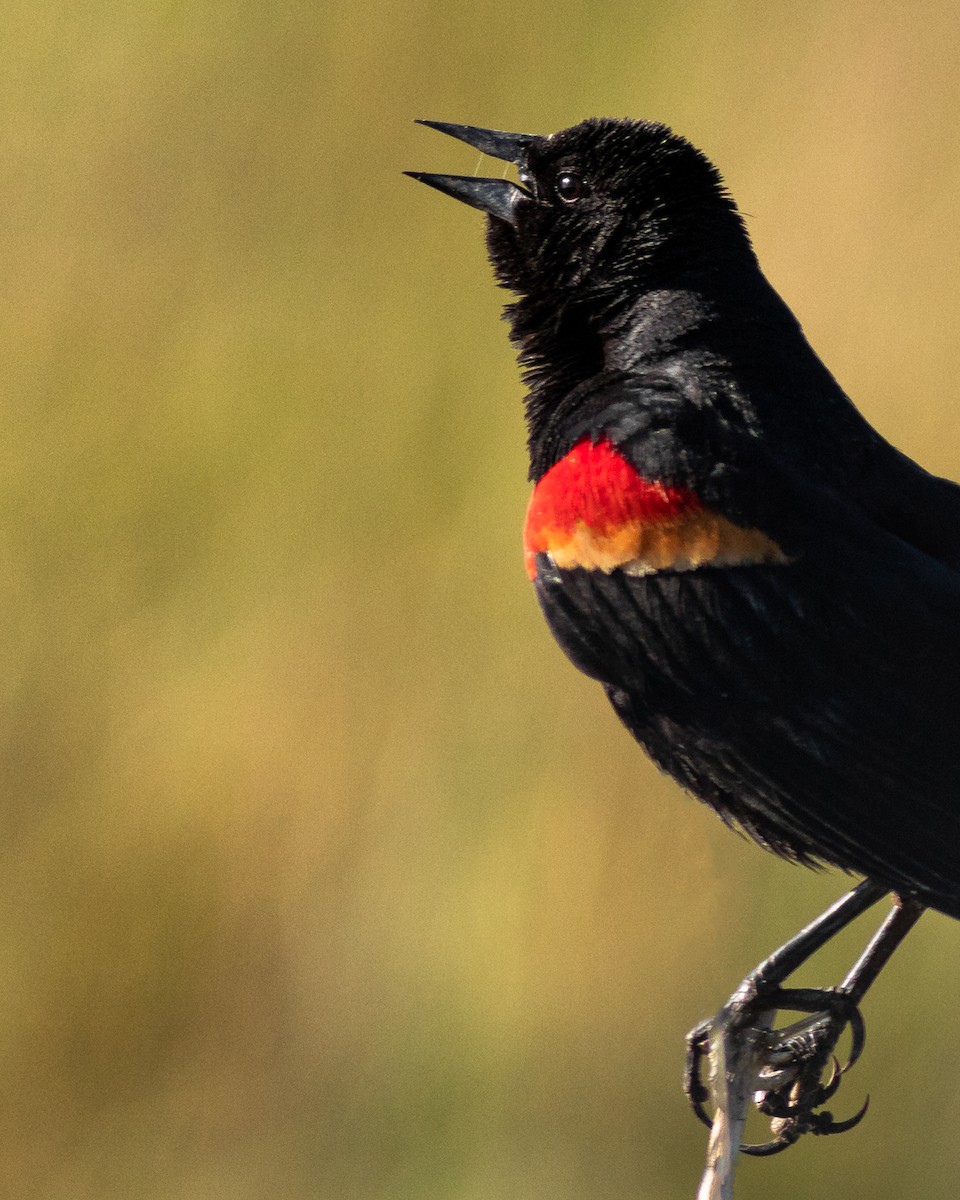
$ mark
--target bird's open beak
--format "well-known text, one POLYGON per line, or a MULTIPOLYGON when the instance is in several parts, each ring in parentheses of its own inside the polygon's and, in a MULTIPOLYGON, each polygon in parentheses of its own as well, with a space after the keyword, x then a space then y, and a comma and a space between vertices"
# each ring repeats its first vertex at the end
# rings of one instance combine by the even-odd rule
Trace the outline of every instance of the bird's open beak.
MULTIPOLYGON (((510 180, 433 174, 417 172, 404 172, 411 177, 512 225, 516 224, 516 208, 519 201, 529 198, 529 194, 510 180)), ((527 144, 532 140, 531 135, 512 133, 450 123, 421 120, 419 123, 453 136, 484 153, 518 165, 524 164, 527 144)))
POLYGON ((533 138, 532 135, 505 132, 458 124, 425 120, 417 120, 416 122, 454 137, 479 150, 483 153, 521 166, 525 159, 526 147, 533 138))

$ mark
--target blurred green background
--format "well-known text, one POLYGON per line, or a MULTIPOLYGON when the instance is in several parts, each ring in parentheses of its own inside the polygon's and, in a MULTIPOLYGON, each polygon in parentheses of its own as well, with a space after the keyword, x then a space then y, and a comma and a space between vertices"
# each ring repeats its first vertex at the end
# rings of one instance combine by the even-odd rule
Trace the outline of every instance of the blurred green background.
MULTIPOLYGON (((20 1198, 181 1200, 656 1200, 694 1196, 706 1140, 679 1093, 684 1030, 717 1007, 749 966, 844 889, 841 877, 793 869, 749 846, 659 776, 549 639, 522 570, 518 535, 527 494, 519 382, 483 251, 481 217, 401 177, 402 168, 472 173, 477 155, 411 123, 418 116, 548 133, 591 114, 661 118, 707 149, 747 213, 761 260, 837 376, 880 429, 932 469, 958 477, 960 27, 953 4, 628 2, 238 4, 95 0, 88 5, 2 3, 0 230, 0 574, 3 804, 0 906, 0 1195, 20 1198)), ((956 1000, 960 930, 928 916, 867 1003, 868 1053, 833 1105, 844 1116, 871 1090, 873 1110, 859 1131, 741 1167, 739 1198, 950 1196, 959 1170, 956 1000)), ((867 933, 861 928, 807 977, 834 980, 867 933)))

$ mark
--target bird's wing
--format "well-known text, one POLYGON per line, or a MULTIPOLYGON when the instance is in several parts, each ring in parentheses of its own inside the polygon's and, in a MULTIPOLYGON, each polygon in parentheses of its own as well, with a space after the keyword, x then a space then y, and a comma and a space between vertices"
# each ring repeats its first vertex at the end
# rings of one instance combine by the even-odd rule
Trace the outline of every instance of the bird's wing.
POLYGON ((613 569, 557 570, 554 560, 538 560, 537 591, 554 631, 578 666, 603 681, 619 714, 662 767, 773 848, 797 857, 822 859, 869 874, 960 917, 960 573, 881 524, 871 512, 749 431, 717 416, 717 409, 667 382, 634 376, 608 381, 590 397, 576 438, 607 439, 643 479, 694 492, 703 506, 739 528, 758 531, 783 553, 779 560, 710 563, 634 572, 628 562, 613 569))
POLYGON ((877 435, 859 483, 858 493, 860 501, 878 524, 932 558, 960 572, 960 487, 953 481, 932 475, 877 435))

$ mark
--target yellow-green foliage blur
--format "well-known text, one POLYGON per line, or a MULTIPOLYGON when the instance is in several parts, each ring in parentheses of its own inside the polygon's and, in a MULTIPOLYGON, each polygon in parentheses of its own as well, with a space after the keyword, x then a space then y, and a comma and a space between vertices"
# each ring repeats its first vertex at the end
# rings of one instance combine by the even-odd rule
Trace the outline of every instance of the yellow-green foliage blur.
MULTIPOLYGON (((411 123, 418 116, 547 133, 591 114, 664 119, 707 150, 746 211, 763 264, 840 380, 881 430, 934 470, 960 477, 960 81, 960 29, 954 4, 676 2, 294 2, 26 4, 0 2, 0 736, 0 1194, 20 1200, 663 1200, 693 1197, 706 1141, 679 1093, 684 1030, 718 1006, 748 967, 845 888, 843 878, 787 867, 739 839, 650 767, 591 684, 567 665, 542 624, 520 563, 519 530, 527 494, 519 382, 484 253, 481 216, 401 177, 402 168, 472 173, 477 155, 411 123)), ((958 1172, 960 928, 928 916, 868 1001, 868 1052, 832 1106, 843 1117, 872 1092, 872 1112, 856 1133, 741 1166, 741 1198, 952 1196, 958 1172)), ((861 926, 806 981, 832 982, 867 934, 861 926)))

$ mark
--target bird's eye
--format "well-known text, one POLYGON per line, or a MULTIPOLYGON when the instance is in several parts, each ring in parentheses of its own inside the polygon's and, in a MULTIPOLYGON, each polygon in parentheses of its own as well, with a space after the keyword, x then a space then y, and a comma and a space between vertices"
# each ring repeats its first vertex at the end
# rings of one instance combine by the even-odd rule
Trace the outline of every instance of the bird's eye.
POLYGON ((572 172, 564 172, 557 176, 554 187, 557 195, 564 203, 571 204, 580 198, 583 192, 583 184, 580 176, 572 172))

